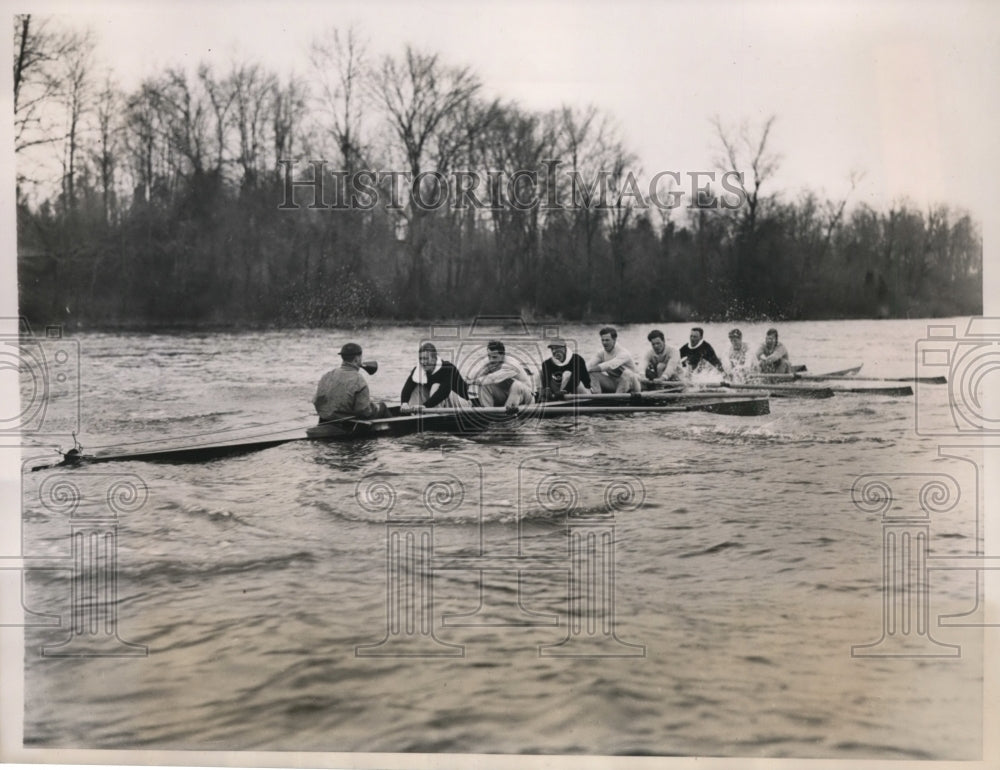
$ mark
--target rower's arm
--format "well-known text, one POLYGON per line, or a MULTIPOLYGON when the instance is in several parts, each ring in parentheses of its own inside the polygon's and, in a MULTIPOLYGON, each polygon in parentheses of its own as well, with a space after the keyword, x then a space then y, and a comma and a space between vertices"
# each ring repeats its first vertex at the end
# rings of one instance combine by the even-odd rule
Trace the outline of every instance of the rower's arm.
POLYGON ((656 363, 653 359, 653 354, 647 354, 646 376, 650 379, 658 379, 667 380, 678 376, 681 369, 681 363, 676 349, 671 349, 667 355, 667 359, 664 365, 663 371, 658 376, 650 376, 651 371, 655 375, 656 369, 656 363))
POLYGON ((408 377, 402 389, 400 397, 400 402, 403 404, 407 404, 411 396, 416 387, 416 384, 413 377, 415 370, 408 377))
POLYGON ((430 395, 423 405, 425 408, 432 408, 437 406, 446 400, 452 392, 451 385, 448 377, 444 377, 441 381, 432 383, 430 387, 430 395))
POLYGON ((773 351, 769 355, 765 353, 763 347, 759 352, 758 358, 760 359, 763 355, 762 361, 769 363, 775 363, 789 356, 787 350, 782 343, 778 343, 773 351))
POLYGON ((603 363, 600 367, 602 371, 609 371, 620 368, 625 368, 634 369, 635 366, 631 356, 628 352, 622 352, 611 359, 603 363))
POLYGON ((663 377, 669 377, 677 374, 681 367, 679 353, 676 349, 672 349, 668 357, 666 367, 663 373, 663 377))
POLYGON ((520 370, 505 362, 495 371, 482 377, 479 381, 483 384, 493 384, 503 382, 512 378, 524 381, 525 378, 520 370))

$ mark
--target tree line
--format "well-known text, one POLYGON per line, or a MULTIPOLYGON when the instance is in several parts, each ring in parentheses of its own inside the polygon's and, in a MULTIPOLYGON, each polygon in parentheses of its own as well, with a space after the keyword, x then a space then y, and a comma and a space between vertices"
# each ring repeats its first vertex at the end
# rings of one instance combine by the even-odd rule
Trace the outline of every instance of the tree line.
POLYGON ((978 223, 943 204, 924 210, 899 202, 887 211, 805 192, 793 197, 772 188, 779 160, 771 145, 772 118, 758 126, 729 127, 716 117, 709 124, 719 170, 743 173, 734 197, 712 183, 684 192, 675 177, 661 180, 681 206, 651 205, 632 154, 611 117, 592 107, 560 106, 540 112, 486 96, 476 73, 409 46, 396 55, 373 56, 356 30, 329 30, 311 44, 309 77, 280 75, 255 62, 235 62, 226 70, 168 68, 126 91, 99 70, 90 34, 58 29, 54 19, 20 14, 14 21, 14 98, 17 177, 18 272, 21 312, 32 319, 89 326, 256 325, 332 325, 375 318, 409 320, 520 313, 527 318, 649 320, 935 316, 982 312, 982 240, 978 223), (350 180, 366 174, 370 194, 364 206, 314 206, 309 186, 297 183, 289 206, 289 182, 313 179, 318 173, 328 199, 350 200, 350 180), (477 179, 478 206, 416 205, 440 192, 441 179, 477 179), (561 200, 569 206, 516 205, 524 183, 540 201, 561 200))

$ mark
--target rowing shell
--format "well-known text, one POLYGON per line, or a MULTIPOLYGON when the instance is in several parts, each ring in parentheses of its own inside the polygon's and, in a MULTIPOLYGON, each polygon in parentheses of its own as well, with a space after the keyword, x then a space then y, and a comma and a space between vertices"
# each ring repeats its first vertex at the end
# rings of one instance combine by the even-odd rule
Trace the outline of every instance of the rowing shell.
POLYGON ((731 390, 719 387, 678 390, 669 388, 643 391, 639 393, 573 394, 567 394, 563 399, 546 403, 553 405, 564 404, 593 405, 612 404, 655 405, 684 404, 694 406, 722 401, 739 401, 755 397, 766 398, 770 389, 757 386, 748 386, 745 393, 735 393, 731 390))
POLYGON ((657 404, 647 400, 642 403, 543 403, 509 410, 503 407, 457 409, 447 408, 426 409, 416 414, 400 415, 398 407, 392 407, 389 417, 374 419, 341 419, 309 427, 221 441, 143 450, 117 451, 88 455, 76 449, 64 454, 62 461, 33 467, 33 471, 52 467, 124 461, 179 463, 198 462, 250 453, 297 441, 335 441, 406 435, 425 432, 476 433, 497 426, 511 426, 531 419, 632 414, 663 414, 702 411, 723 415, 749 416, 770 414, 767 394, 755 394, 744 398, 717 398, 697 399, 690 403, 657 404))
POLYGON ((774 397, 828 398, 836 394, 857 394, 861 395, 899 397, 912 396, 914 392, 911 385, 877 386, 851 386, 847 385, 815 386, 803 383, 802 385, 793 384, 781 385, 740 385, 732 384, 725 386, 733 389, 752 388, 758 391, 762 390, 774 397))
POLYGON ((752 379, 775 396, 779 396, 776 386, 769 384, 778 381, 786 393, 792 393, 796 390, 809 388, 812 382, 820 383, 833 394, 844 393, 878 396, 903 397, 913 395, 913 389, 909 383, 944 384, 947 378, 941 377, 913 378, 895 378, 861 377, 857 376, 863 365, 859 365, 850 368, 821 374, 792 373, 784 374, 755 374, 752 379), (883 385, 853 384, 876 382, 894 383, 883 385))
POLYGON ((722 383, 722 387, 738 392, 742 391, 763 392, 777 398, 797 398, 818 399, 833 398, 834 390, 830 387, 807 385, 809 384, 797 385, 792 384, 784 385, 722 383))
POLYGON ((813 380, 818 380, 854 378, 862 368, 863 364, 845 369, 819 374, 811 374, 797 371, 789 373, 765 373, 755 372, 750 375, 753 380, 780 381, 813 380))
POLYGON ((752 375, 754 380, 801 382, 813 381, 828 382, 882 382, 895 384, 882 387, 850 386, 840 392, 855 392, 886 395, 912 395, 904 393, 905 387, 902 383, 936 384, 947 384, 947 378, 943 376, 917 377, 889 377, 857 376, 863 365, 858 366, 847 369, 821 374, 812 374, 799 372, 780 374, 768 374, 756 373, 752 375))

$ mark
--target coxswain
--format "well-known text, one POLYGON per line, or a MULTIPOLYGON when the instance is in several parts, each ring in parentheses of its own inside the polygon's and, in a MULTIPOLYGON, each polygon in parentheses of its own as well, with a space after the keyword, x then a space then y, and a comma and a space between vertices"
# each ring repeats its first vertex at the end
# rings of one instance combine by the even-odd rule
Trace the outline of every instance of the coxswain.
POLYGON ((362 365, 363 350, 360 345, 352 342, 344 344, 340 352, 342 363, 340 367, 324 374, 319 383, 313 402, 321 423, 351 417, 366 419, 388 416, 388 408, 384 402, 372 402, 366 378, 361 372, 362 367, 373 373, 376 367, 369 364, 362 365))

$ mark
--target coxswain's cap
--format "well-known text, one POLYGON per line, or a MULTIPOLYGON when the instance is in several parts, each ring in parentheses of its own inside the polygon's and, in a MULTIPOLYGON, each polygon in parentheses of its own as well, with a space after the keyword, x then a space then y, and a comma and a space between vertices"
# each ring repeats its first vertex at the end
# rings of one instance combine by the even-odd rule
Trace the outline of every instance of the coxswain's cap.
POLYGON ((550 348, 560 347, 565 348, 567 347, 565 340, 561 338, 557 337, 553 338, 549 341, 547 346, 550 348))
POLYGON ((342 359, 348 360, 362 354, 362 347, 354 342, 344 344, 340 351, 340 355, 342 359))

